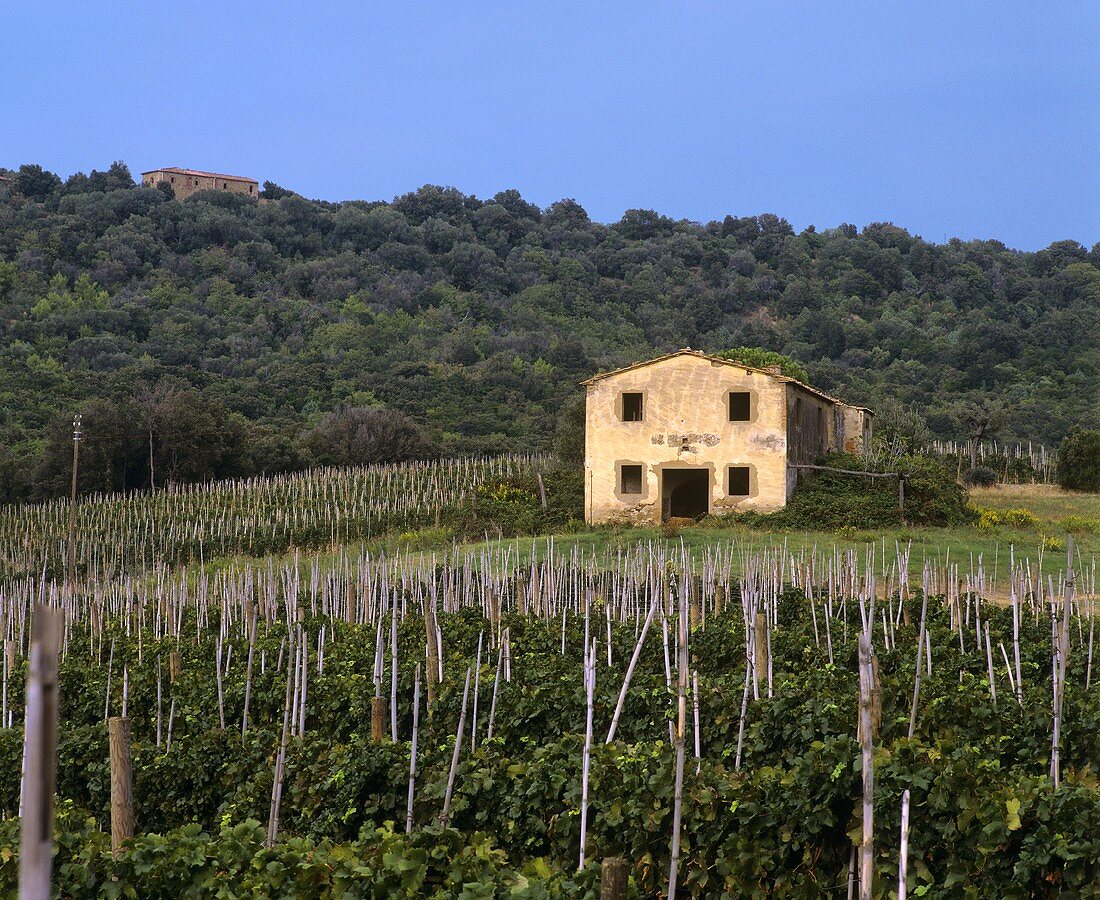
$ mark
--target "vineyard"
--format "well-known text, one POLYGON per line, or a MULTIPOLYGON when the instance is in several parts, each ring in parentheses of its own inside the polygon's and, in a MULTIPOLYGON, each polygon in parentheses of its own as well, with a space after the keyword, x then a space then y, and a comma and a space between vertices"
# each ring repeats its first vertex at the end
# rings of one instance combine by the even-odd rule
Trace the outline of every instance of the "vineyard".
MULTIPOLYGON (((21 572, 0 580, 5 645, 0 743, 0 892, 13 892, 18 881, 25 670, 41 602, 62 611, 54 895, 67 897, 334 896, 593 897, 599 894, 602 860, 626 859, 632 895, 708 896, 894 896, 902 879, 914 897, 1094 896, 1100 876, 1100 697, 1093 681, 1095 562, 1070 552, 1067 566, 1014 551, 991 572, 984 561, 939 555, 910 563, 911 547, 794 551, 729 539, 692 554, 678 541, 648 541, 599 549, 540 538, 521 556, 508 541, 429 554, 380 554, 326 546, 326 551, 211 562, 125 569, 145 552, 189 561, 194 494, 90 506, 101 525, 82 545, 93 576, 74 589, 42 572, 42 556, 62 557, 60 507, 6 510, 5 564, 21 572), (132 823, 121 833, 111 753, 123 725, 128 739, 132 823), (154 521, 159 503, 161 530, 127 545, 123 521, 154 521), (54 525, 13 538, 38 509, 54 525), (904 804, 907 852, 900 854, 904 804)), ((311 498, 316 523, 333 495, 369 498, 369 471, 334 489, 309 479, 223 491, 224 518, 206 512, 203 548, 235 553, 233 508, 257 524, 289 489, 311 498)), ((440 488, 409 485, 387 514, 403 524, 429 511, 440 488)), ((452 464, 449 496, 525 462, 517 458, 492 469, 452 464)))
MULTIPOLYGON (((255 556, 285 552, 288 548, 337 545, 431 524, 443 510, 469 498, 479 485, 532 473, 541 460, 538 456, 507 455, 481 459, 460 459, 341 469, 318 469, 286 475, 172 487, 162 492, 125 495, 97 495, 82 499, 77 509, 76 565, 93 584, 101 575, 147 569, 156 564, 172 564, 241 554, 255 556)), ((38 505, 0 505, 0 572, 63 577, 70 508, 68 501, 52 501, 38 505)))

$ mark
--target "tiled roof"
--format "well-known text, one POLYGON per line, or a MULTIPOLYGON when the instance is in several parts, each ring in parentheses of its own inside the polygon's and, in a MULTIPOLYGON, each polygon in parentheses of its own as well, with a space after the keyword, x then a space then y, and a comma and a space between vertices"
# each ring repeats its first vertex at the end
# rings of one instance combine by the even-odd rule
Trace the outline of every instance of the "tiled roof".
MULTIPOLYGON (((585 386, 604 379, 680 356, 692 356, 716 364, 735 366, 746 371, 764 375, 785 383, 791 383, 804 390, 835 404, 850 406, 842 401, 795 379, 774 372, 745 365, 735 361, 709 355, 686 347, 675 352, 606 372, 599 373, 581 382, 585 386)), ((853 407, 867 412, 871 412, 867 407, 853 407)))
POLYGON ((188 169, 176 167, 165 167, 143 172, 142 175, 151 174, 158 172, 162 172, 182 175, 187 176, 204 177, 244 182, 258 184, 256 179, 239 176, 188 169))

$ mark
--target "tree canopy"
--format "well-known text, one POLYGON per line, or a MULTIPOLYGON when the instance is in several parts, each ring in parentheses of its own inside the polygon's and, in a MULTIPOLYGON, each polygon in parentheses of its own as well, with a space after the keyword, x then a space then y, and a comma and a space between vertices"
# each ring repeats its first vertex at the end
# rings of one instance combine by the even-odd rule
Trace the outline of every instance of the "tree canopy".
POLYGON ((854 403, 875 407, 888 401, 922 416, 935 436, 965 438, 986 424, 1002 439, 1056 444, 1074 425, 1096 429, 1100 349, 1089 325, 1100 302, 1100 250, 1064 240, 1035 253, 1017 252, 996 241, 927 242, 890 223, 801 231, 771 212, 699 224, 633 209, 611 226, 594 222, 576 200, 563 199, 542 210, 511 189, 484 200, 450 187, 427 185, 387 202, 319 203, 267 182, 262 200, 208 191, 180 203, 167 192, 134 184, 126 165, 63 180, 35 165, 22 166, 0 200, 0 499, 54 493, 59 473, 50 470, 49 449, 77 410, 93 414, 109 420, 106 405, 141 410, 140 391, 164 382, 183 398, 178 416, 224 431, 215 443, 192 443, 195 460, 167 456, 163 424, 153 433, 153 464, 120 461, 149 455, 147 430, 136 417, 101 464, 102 483, 142 486, 233 471, 276 471, 318 461, 305 437, 336 409, 385 408, 409 416, 429 444, 448 454, 552 449, 559 413, 586 376, 687 346, 710 352, 757 347, 796 360, 811 384, 854 403))

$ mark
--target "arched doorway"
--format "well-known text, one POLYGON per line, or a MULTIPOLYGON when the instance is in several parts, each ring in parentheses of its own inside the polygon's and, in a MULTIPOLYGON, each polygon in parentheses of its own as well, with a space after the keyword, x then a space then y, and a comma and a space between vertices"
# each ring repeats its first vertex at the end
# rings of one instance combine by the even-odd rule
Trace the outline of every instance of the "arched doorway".
POLYGON ((691 468, 667 468, 662 471, 662 521, 672 518, 695 518, 705 515, 709 512, 710 496, 710 473, 709 469, 691 468))

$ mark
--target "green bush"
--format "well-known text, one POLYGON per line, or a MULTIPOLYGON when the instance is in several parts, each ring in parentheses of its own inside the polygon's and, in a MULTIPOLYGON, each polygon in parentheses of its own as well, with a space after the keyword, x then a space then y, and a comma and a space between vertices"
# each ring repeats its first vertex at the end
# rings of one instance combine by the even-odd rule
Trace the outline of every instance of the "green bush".
POLYGON ((997 475, 994 470, 986 466, 977 466, 966 471, 963 475, 964 482, 969 485, 987 487, 996 484, 997 480, 997 475))
POLYGON ((1061 522, 1062 528, 1068 533, 1074 534, 1081 533, 1100 533, 1100 520, 1076 515, 1071 515, 1064 518, 1061 522))
MULTIPOLYGON (((811 530, 872 529, 900 525, 901 519, 898 504, 898 484, 895 478, 870 478, 830 471, 814 471, 801 481, 785 508, 773 514, 742 517, 750 522, 768 526, 811 530)), ((902 472, 905 477, 905 519, 909 524, 924 526, 948 526, 971 523, 977 516, 968 506, 968 496, 965 488, 957 484, 951 471, 933 458, 916 454, 901 457, 886 470, 902 472)), ((831 454, 823 460, 823 465, 855 471, 877 471, 866 457, 847 454, 831 454)))
POLYGON ((1092 492, 1100 492, 1100 430, 1087 430, 1074 426, 1063 439, 1058 449, 1057 466, 1058 484, 1065 489, 1092 492))
MULTIPOLYGON (((58 810, 53 885, 54 896, 78 898, 119 897, 163 898, 240 897, 510 897, 534 900, 559 896, 584 896, 598 880, 598 862, 569 877, 537 858, 520 868, 512 868, 505 853, 484 833, 467 834, 431 826, 409 835, 395 833, 392 822, 368 830, 345 844, 310 838, 290 838, 269 848, 265 844, 265 827, 254 819, 223 827, 212 835, 194 823, 167 832, 136 835, 117 857, 111 854, 110 837, 68 803, 58 810)), ((5 850, 0 857, 0 890, 13 895, 18 876, 18 853, 5 850)), ((0 822, 0 847, 19 847, 17 821, 0 822)))

